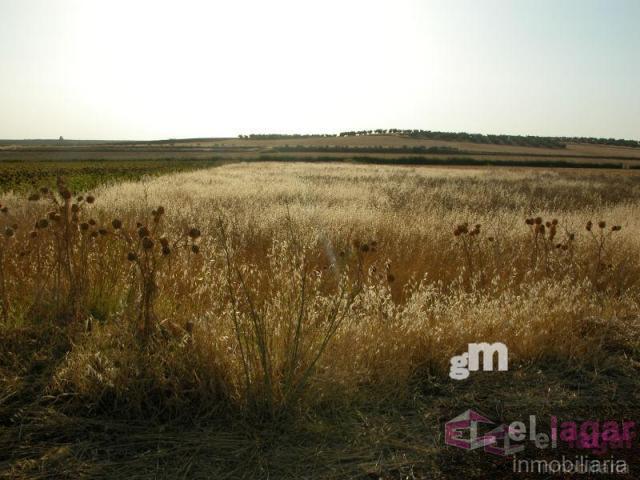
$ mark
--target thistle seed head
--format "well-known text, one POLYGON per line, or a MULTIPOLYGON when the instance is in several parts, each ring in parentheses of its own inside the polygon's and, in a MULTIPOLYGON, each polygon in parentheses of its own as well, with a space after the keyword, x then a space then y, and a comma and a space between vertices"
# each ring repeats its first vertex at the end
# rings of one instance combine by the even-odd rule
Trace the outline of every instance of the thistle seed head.
POLYGON ((195 228, 191 228, 188 233, 189 237, 193 239, 194 240, 200 237, 201 235, 201 233, 199 229, 194 227, 195 228))
POLYGON ((154 242, 148 237, 144 237, 142 241, 142 245, 145 250, 149 250, 153 248, 154 246, 154 242))
POLYGON ((464 223, 457 226, 456 230, 454 230, 454 235, 459 236, 459 235, 468 233, 468 224, 466 223, 464 223))

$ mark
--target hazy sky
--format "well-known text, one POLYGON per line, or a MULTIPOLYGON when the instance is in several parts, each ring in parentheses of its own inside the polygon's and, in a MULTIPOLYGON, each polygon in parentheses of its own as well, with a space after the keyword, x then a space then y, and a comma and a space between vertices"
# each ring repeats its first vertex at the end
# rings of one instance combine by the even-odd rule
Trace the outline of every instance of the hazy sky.
POLYGON ((82 139, 195 137, 277 132, 317 133, 356 129, 401 128, 519 134, 605 136, 640 139, 640 0, 531 0, 493 1, 363 0, 240 0, 218 1, 178 0, 0 0, 0 138, 64 137, 82 139))

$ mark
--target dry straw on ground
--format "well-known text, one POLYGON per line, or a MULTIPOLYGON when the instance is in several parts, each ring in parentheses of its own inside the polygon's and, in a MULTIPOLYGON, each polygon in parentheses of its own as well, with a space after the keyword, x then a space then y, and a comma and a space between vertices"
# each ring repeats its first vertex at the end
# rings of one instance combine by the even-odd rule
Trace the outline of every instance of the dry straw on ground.
POLYGON ((150 410, 171 416, 194 411, 204 414, 227 408, 269 417, 323 404, 339 404, 373 388, 381 396, 400 396, 414 377, 430 374, 446 375, 447 360, 471 341, 505 341, 515 362, 529 362, 547 356, 592 361, 622 339, 638 313, 640 187, 636 177, 618 174, 419 168, 264 163, 233 165, 157 178, 143 183, 123 183, 94 191, 95 204, 83 206, 78 221, 69 220, 70 233, 53 234, 44 203, 9 195, 3 200, 10 208, 2 218, 3 237, 0 279, 5 329, 36 322, 63 323, 74 344, 54 373, 50 395, 71 395, 75 404, 134 415, 150 410), (70 258, 67 278, 55 273, 70 258), (64 286, 67 303, 58 298, 64 286))

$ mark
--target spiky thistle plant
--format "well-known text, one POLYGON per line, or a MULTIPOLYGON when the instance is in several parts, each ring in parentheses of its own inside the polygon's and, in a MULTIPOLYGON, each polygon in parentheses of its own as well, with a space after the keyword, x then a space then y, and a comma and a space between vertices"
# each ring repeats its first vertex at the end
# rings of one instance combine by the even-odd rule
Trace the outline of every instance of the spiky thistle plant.
POLYGON ((201 236, 200 230, 193 226, 172 239, 164 231, 162 223, 165 212, 165 208, 161 206, 151 212, 151 222, 137 222, 135 228, 127 228, 121 219, 113 219, 112 224, 114 237, 124 242, 128 250, 127 259, 136 267, 140 297, 137 322, 138 332, 142 339, 148 339, 156 330, 159 324, 158 317, 155 311, 155 305, 158 295, 158 288, 157 277, 164 265, 181 250, 187 250, 195 255, 200 253, 198 242, 201 236))
POLYGON ((87 218, 88 210, 96 199, 91 195, 75 197, 63 179, 58 177, 55 190, 44 187, 29 197, 32 202, 45 202, 51 210, 36 221, 34 230, 29 234, 33 240, 38 239, 42 242, 51 242, 55 275, 55 303, 60 314, 65 317, 76 320, 83 316, 86 294, 90 288, 89 267, 89 255, 97 238, 106 232, 91 218, 87 218))
POLYGON ((7 267, 6 263, 8 255, 15 245, 15 235, 17 226, 12 220, 8 207, 4 205, 0 204, 0 305, 2 312, 2 319, 4 324, 7 325, 9 321, 10 304, 9 299, 7 276, 7 267))
POLYGON ((481 228, 481 224, 475 224, 473 228, 470 228, 468 222, 461 223, 454 229, 453 233, 461 246, 466 266, 466 271, 465 282, 468 289, 471 284, 471 280, 477 272, 481 277, 481 283, 484 283, 484 274, 482 262, 482 257, 480 240, 481 228))

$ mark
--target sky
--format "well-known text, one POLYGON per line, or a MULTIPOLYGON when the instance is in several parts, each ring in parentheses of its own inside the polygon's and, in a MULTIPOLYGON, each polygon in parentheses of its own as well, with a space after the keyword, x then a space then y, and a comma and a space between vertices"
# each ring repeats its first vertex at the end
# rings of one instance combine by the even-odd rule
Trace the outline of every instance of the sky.
POLYGON ((147 139, 231 136, 252 133, 333 133, 346 130, 401 128, 481 133, 640 138, 640 1, 636 0, 362 0, 173 0, 0 0, 0 138, 147 139))

